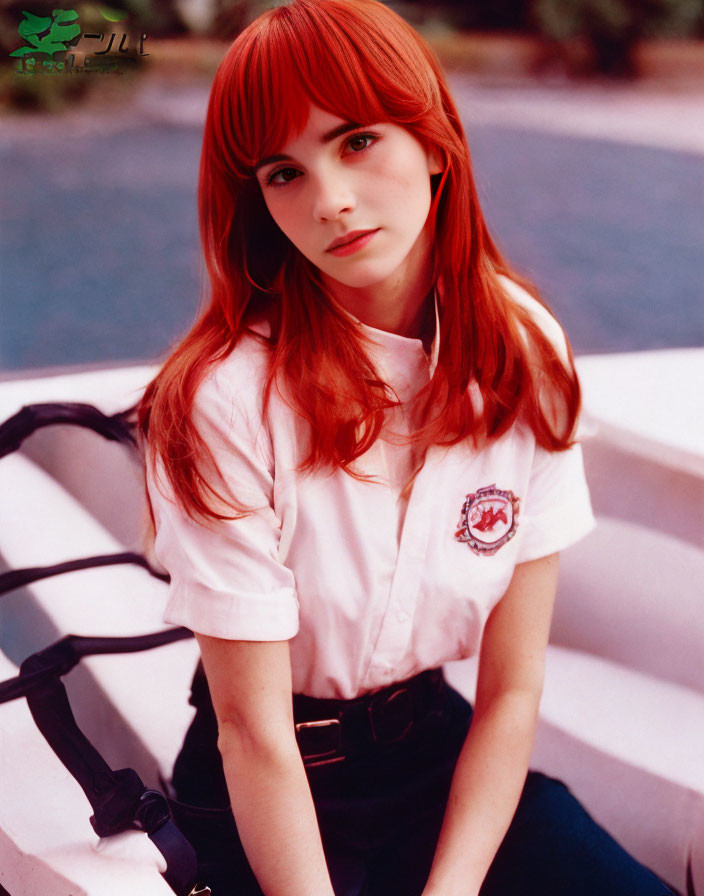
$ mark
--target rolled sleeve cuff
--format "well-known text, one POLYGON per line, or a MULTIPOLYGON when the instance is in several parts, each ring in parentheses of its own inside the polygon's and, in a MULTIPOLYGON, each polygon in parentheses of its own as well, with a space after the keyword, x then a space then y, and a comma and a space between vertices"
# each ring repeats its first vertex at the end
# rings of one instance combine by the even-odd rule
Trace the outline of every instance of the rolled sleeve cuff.
POLYGON ((185 627, 197 633, 230 640, 272 641, 289 640, 297 634, 299 627, 298 605, 294 590, 284 589, 269 593, 219 592, 197 583, 178 583, 173 585, 164 614, 164 622, 185 627))
POLYGON ((536 517, 527 517, 521 521, 523 530, 517 563, 525 562, 549 555, 563 550, 580 540, 594 529, 596 522, 588 499, 585 503, 566 505, 553 509, 536 517))

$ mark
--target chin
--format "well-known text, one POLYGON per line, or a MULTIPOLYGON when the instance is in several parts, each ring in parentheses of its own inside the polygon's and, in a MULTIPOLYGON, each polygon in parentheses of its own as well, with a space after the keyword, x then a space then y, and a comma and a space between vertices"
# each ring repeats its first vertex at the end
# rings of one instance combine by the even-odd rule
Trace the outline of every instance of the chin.
POLYGON ((386 264, 370 263, 366 265, 360 261, 359 263, 349 263, 349 270, 335 270, 320 268, 325 278, 335 283, 341 284, 349 288, 366 289, 381 285, 393 278, 401 266, 401 262, 386 264))

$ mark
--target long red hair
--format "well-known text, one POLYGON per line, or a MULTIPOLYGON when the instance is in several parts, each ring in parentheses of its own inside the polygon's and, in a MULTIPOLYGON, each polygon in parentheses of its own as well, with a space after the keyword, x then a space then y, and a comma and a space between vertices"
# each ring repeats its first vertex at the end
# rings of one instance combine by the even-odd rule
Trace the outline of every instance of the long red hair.
POLYGON ((466 138, 440 66, 431 50, 410 26, 378 0, 296 0, 262 14, 233 43, 216 72, 207 111, 199 175, 200 233, 210 289, 205 310, 147 388, 139 409, 140 428, 162 461, 177 500, 191 516, 226 518, 213 505, 221 496, 199 463, 209 452, 192 421, 193 398, 210 365, 230 352, 255 318, 267 318, 272 328, 269 374, 265 389, 265 401, 276 381, 284 382, 293 408, 311 427, 310 449, 303 468, 341 467, 355 476, 353 464, 377 438, 394 397, 377 375, 365 353, 361 332, 327 293, 316 270, 283 235, 270 217, 254 174, 256 162, 275 153, 304 128, 310 104, 360 125, 389 121, 402 126, 443 160, 443 173, 434 177, 434 278, 441 295, 440 356, 434 376, 419 397, 424 422, 412 438, 422 446, 498 438, 521 415, 542 447, 554 451, 569 448, 581 398, 571 355, 567 364, 528 312, 507 297, 499 279, 502 274, 526 286, 508 267, 490 236, 478 200, 466 138), (483 400, 473 402, 469 385, 475 380, 483 400))

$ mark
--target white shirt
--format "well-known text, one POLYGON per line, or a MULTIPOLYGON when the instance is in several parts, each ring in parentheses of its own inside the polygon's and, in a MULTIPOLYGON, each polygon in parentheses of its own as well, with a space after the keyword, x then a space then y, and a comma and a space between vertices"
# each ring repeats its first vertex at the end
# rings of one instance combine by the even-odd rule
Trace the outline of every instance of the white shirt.
MULTIPOLYGON (((197 390, 195 422, 238 501, 259 508, 245 518, 206 525, 192 521, 174 504, 164 471, 158 464, 159 491, 150 472, 147 481, 156 521, 156 556, 172 576, 165 621, 225 639, 290 640, 294 692, 320 697, 350 698, 478 651, 486 618, 507 589, 516 564, 556 552, 575 542, 592 528, 593 521, 579 444, 565 452, 549 453, 537 446, 532 431, 518 422, 504 436, 479 452, 468 442, 448 448, 431 447, 406 502, 399 495, 415 465, 409 448, 394 441, 392 432, 408 431, 403 408, 395 409, 382 436, 357 463, 357 469, 376 478, 374 482, 357 480, 341 470, 307 475, 296 471, 305 455, 305 426, 274 388, 266 414, 261 413, 268 348, 253 336, 244 336, 231 354, 215 365, 197 390)), ((420 340, 363 327, 373 341, 369 352, 382 378, 393 386, 401 402, 409 398, 431 377, 437 358, 437 337, 429 358, 420 340)), ((513 298, 531 310, 548 335, 564 347, 561 328, 538 303, 512 283, 504 281, 513 298)))

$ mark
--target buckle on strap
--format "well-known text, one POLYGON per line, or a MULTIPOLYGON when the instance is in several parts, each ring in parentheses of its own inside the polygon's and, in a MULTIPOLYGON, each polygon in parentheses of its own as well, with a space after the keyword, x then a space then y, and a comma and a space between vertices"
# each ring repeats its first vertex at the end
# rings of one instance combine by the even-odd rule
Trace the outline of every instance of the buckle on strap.
POLYGON ((408 734, 414 723, 414 703, 412 693, 408 687, 400 687, 388 694, 372 699, 368 707, 369 723, 373 739, 377 743, 387 744, 394 743, 402 739, 408 734))
POLYGON ((342 761, 345 757, 342 751, 342 725, 339 718, 295 723, 296 736, 302 756, 306 765, 310 767, 342 761))

